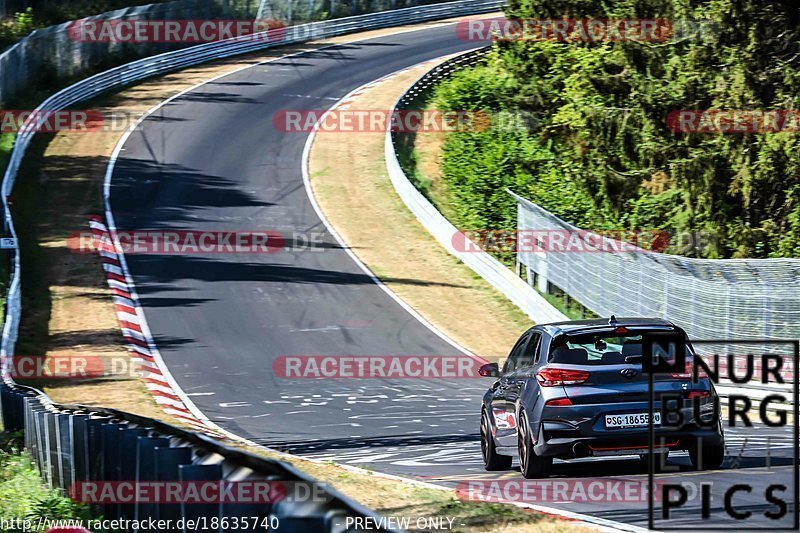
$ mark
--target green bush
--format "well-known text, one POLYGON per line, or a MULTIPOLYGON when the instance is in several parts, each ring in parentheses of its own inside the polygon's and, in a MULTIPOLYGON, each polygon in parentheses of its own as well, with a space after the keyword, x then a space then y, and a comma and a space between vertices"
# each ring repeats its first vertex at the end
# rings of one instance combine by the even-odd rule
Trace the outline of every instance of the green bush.
POLYGON ((86 505, 74 502, 63 496, 56 490, 46 488, 32 459, 22 448, 21 434, 0 433, 0 518, 8 520, 13 519, 27 519, 36 524, 45 520, 76 519, 86 520, 92 517, 86 505))
POLYGON ((688 109, 794 109, 800 93, 800 15, 793 3, 722 0, 688 3, 681 0, 622 0, 609 5, 579 0, 510 0, 506 16, 526 18, 697 19, 715 22, 720 33, 660 43, 624 42, 567 43, 522 41, 497 43, 486 65, 464 71, 437 87, 434 104, 444 109, 482 109, 507 112, 525 117, 526 127, 511 131, 493 122, 491 130, 478 133, 449 133, 444 147, 443 168, 459 224, 465 227, 514 227, 516 215, 514 203, 502 195, 507 186, 575 224, 589 228, 620 228, 704 232, 716 236, 695 253, 706 257, 797 256, 800 249, 800 142, 796 133, 700 134, 675 133, 666 126, 670 111, 688 109))

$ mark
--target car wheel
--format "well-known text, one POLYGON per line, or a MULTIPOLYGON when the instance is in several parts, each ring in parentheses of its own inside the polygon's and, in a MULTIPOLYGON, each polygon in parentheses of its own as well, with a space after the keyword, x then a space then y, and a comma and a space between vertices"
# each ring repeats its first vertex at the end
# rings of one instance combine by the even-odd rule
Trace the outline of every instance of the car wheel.
POLYGON ((530 428, 525 417, 524 412, 520 413, 518 428, 518 446, 520 469, 523 475, 527 479, 531 479, 545 477, 549 474, 553 461, 553 457, 540 457, 535 454, 532 440, 530 428))
POLYGON ((698 444, 696 443, 689 448, 690 461, 693 467, 697 470, 714 470, 720 468, 724 460, 724 444, 698 444))
POLYGON ((480 427, 481 449, 485 470, 490 471, 507 470, 511 469, 512 460, 512 456, 501 455, 496 452, 496 447, 492 435, 490 422, 486 411, 482 411, 480 427))

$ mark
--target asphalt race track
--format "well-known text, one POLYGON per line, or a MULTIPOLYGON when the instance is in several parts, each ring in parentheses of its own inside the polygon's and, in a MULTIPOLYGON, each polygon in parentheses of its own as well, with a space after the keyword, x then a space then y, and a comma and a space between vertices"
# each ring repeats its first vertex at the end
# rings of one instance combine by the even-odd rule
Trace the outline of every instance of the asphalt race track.
MULTIPOLYGON (((232 255, 127 255, 128 263, 159 350, 183 390, 210 419, 231 432, 278 449, 452 485, 464 480, 502 478, 521 480, 520 473, 486 473, 481 466, 478 433, 480 399, 491 379, 430 380, 395 379, 286 380, 273 375, 273 361, 284 355, 459 355, 460 351, 420 322, 367 276, 326 230, 307 196, 300 167, 307 133, 280 133, 271 122, 277 110, 326 109, 354 88, 419 62, 476 47, 479 43, 458 41, 453 25, 327 48, 257 66, 203 85, 163 107, 130 136, 113 172, 111 203, 119 230, 165 229, 239 231, 324 232, 324 250, 232 255)), ((763 499, 763 485, 785 483, 785 499, 792 502, 791 434, 776 428, 737 429, 727 435, 730 459, 725 470, 707 473, 688 472, 688 457, 677 455, 670 463, 684 471, 658 477, 697 483, 714 481, 716 489, 741 481, 754 484, 754 492, 734 499, 754 512, 746 527, 788 527, 792 516, 772 522, 761 514, 773 507, 763 499)), ((590 459, 555 465, 557 479, 592 478, 644 481, 647 475, 637 459, 590 459)), ((548 501, 541 504, 642 526, 647 524, 647 501, 548 501)), ((700 521, 696 500, 668 524, 696 528, 700 521)), ((711 507, 715 525, 721 525, 722 498, 716 495, 711 507)), ((400 283, 419 284, 426 280, 404 279, 400 283)))

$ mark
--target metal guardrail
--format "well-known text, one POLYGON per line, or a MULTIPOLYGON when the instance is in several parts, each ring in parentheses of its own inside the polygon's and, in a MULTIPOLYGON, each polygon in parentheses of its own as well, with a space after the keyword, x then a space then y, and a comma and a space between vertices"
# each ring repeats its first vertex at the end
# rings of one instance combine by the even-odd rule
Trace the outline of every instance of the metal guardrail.
MULTIPOLYGON (((35 30, 5 50, 0 50, 0 103, 6 103, 15 98, 29 94, 30 88, 43 81, 51 85, 69 82, 99 63, 109 66, 187 47, 190 43, 172 42, 121 42, 111 39, 100 42, 93 39, 84 41, 78 38, 85 23, 91 23, 98 28, 123 21, 166 20, 211 20, 218 19, 246 21, 256 18, 287 26, 339 18, 345 16, 379 12, 423 4, 437 3, 444 0, 372 0, 368 2, 354 2, 349 0, 203 0, 173 0, 169 2, 127 7, 83 18, 78 24, 74 21, 35 30)), ((67 0, 50 0, 52 4, 63 3, 67 0)), ((81 0, 69 0, 78 4, 81 0)))
POLYGON ((175 499, 160 501, 141 500, 128 503, 106 501, 91 505, 96 514, 106 520, 171 520, 171 526, 163 531, 226 531, 232 528, 244 531, 339 532, 348 531, 347 517, 368 517, 379 518, 377 514, 355 503, 283 462, 268 459, 225 446, 206 436, 174 427, 154 420, 109 409, 76 405, 56 405, 38 390, 17 385, 0 387, 3 419, 6 431, 25 430, 24 443, 49 486, 74 493, 103 493, 125 482, 137 482, 139 487, 154 486, 159 483, 201 488, 211 483, 227 483, 231 486, 271 486, 272 498, 210 498, 201 502, 174 503, 175 499))
MULTIPOLYGON (((454 249, 453 239, 459 230, 442 215, 435 207, 411 182, 400 165, 397 155, 397 147, 408 141, 408 134, 388 131, 386 136, 385 155, 389 177, 396 191, 406 205, 419 221, 437 240, 450 253, 455 256, 504 295, 526 313, 532 320, 539 323, 554 322, 567 319, 564 315, 548 302, 545 298, 516 275, 498 260, 484 252, 466 252, 454 249)), ((489 49, 483 48, 450 59, 425 74, 407 90, 394 106, 398 110, 410 109, 424 97, 430 88, 449 76, 458 69, 477 64, 489 49)))
MULTIPOLYGON (((49 111, 58 111, 103 93, 140 80, 212 60, 259 51, 267 48, 356 32, 453 17, 494 11, 502 5, 502 0, 460 0, 453 2, 416 7, 295 26, 281 30, 281 40, 270 40, 266 33, 195 46, 142 59, 95 75, 62 90, 43 102, 20 129, 0 189, 4 208, 6 234, 15 240, 0 353, 0 370, 4 376, 0 386, 0 411, 6 431, 25 430, 25 446, 30 450, 51 486, 67 489, 73 482, 84 480, 126 481, 134 479, 213 480, 271 479, 281 481, 315 482, 286 464, 262 458, 224 446, 207 437, 179 429, 157 421, 109 409, 57 404, 40 391, 17 384, 11 379, 9 369, 18 335, 21 309, 20 256, 16 230, 8 202, 25 154, 36 133, 36 119, 49 111)), ((340 518, 345 515, 375 516, 372 512, 328 489, 328 498, 322 506, 311 500, 287 500, 274 505, 250 506, 220 504, 216 506, 168 505, 143 509, 136 505, 110 505, 101 510, 106 517, 142 517, 154 512, 165 517, 202 515, 208 517, 277 516, 294 531, 344 531, 340 518)), ((228 529, 220 522, 219 531, 228 529)))

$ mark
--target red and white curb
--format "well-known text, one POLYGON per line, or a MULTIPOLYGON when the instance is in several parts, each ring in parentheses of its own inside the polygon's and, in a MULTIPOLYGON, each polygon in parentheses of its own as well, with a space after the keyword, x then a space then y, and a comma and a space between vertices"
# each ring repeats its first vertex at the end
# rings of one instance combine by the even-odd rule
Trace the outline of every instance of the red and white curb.
POLYGON ((97 251, 101 259, 109 288, 113 298, 115 311, 122 334, 127 344, 129 352, 141 369, 141 378, 159 406, 168 414, 194 428, 208 433, 211 428, 207 423, 194 415, 182 400, 165 375, 165 370, 154 355, 154 349, 145 332, 145 319, 137 297, 131 290, 123 270, 118 251, 107 227, 99 216, 92 216, 90 220, 90 226, 97 251))

